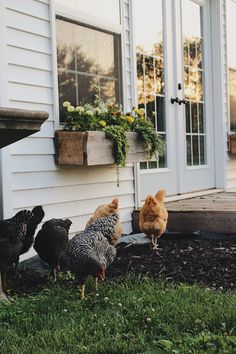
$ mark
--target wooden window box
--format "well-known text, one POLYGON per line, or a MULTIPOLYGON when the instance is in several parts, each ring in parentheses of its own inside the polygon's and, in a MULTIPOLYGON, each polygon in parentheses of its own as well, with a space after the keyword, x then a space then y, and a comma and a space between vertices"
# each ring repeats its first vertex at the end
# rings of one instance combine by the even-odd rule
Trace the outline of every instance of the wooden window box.
POLYGON ((236 153, 236 134, 228 134, 228 139, 227 143, 228 147, 228 153, 236 153))
MULTIPOLYGON (((115 163, 113 155, 113 145, 112 141, 106 138, 104 132, 98 131, 75 132, 71 131, 55 131, 56 162, 60 165, 92 166, 113 164, 115 163)), ((130 147, 127 156, 127 162, 139 162, 148 160, 148 154, 146 146, 137 135, 139 134, 132 132, 127 132, 128 142, 130 147)))

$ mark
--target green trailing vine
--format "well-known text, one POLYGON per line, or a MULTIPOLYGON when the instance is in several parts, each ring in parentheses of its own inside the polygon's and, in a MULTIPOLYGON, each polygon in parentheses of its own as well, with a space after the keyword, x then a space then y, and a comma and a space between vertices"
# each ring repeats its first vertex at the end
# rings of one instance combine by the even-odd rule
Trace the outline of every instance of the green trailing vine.
POLYGON ((136 120, 134 123, 133 127, 133 131, 138 133, 141 138, 145 143, 147 147, 149 160, 150 159, 154 157, 157 158, 163 153, 163 142, 161 136, 157 134, 155 130, 151 121, 146 118, 142 118, 144 119, 136 120))
POLYGON ((73 131, 86 131, 99 130, 105 132, 106 137, 113 142, 113 153, 115 162, 117 166, 117 185, 119 185, 119 179, 120 173, 119 168, 126 165, 126 158, 129 147, 127 139, 126 132, 130 131, 138 133, 141 139, 143 140, 147 147, 149 160, 154 157, 158 159, 158 155, 161 155, 163 151, 163 142, 161 136, 156 131, 150 119, 145 116, 145 110, 143 109, 133 108, 132 112, 124 114, 121 106, 116 102, 114 98, 104 101, 97 96, 93 104, 85 104, 74 107, 70 102, 66 101, 62 104, 65 109, 65 125, 63 129, 73 131))
POLYGON ((119 186, 119 177, 120 173, 119 171, 119 167, 124 167, 126 164, 126 158, 129 147, 128 141, 125 133, 126 133, 125 129, 121 126, 110 125, 110 126, 105 127, 104 130, 105 134, 108 139, 112 140, 113 144, 113 154, 115 162, 116 162, 117 168, 116 175, 117 173, 117 186, 119 186))

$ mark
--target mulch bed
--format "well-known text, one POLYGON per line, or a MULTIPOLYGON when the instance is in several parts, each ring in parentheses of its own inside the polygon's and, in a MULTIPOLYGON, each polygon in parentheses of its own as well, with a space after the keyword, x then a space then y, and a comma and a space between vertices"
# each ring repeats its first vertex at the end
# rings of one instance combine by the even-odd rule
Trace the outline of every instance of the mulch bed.
POLYGON ((118 245, 117 260, 109 267, 108 275, 112 277, 118 277, 128 272, 159 278, 176 283, 183 283, 192 284, 197 283, 211 288, 223 290, 236 290, 236 239, 231 241, 226 240, 222 241, 186 238, 168 238, 168 236, 162 236, 159 241, 159 249, 154 253, 151 249, 151 244, 133 245, 127 247, 127 243, 118 245))
MULTIPOLYGON (((226 240, 221 241, 215 240, 195 239, 191 237, 183 238, 175 237, 171 237, 164 235, 159 239, 159 249, 154 254, 150 244, 129 245, 122 243, 117 246, 117 258, 107 271, 107 278, 121 278, 128 273, 132 273, 138 276, 143 275, 155 278, 160 278, 170 282, 178 283, 199 284, 214 289, 225 291, 236 290, 236 238, 230 241, 226 240)), ((9 294, 12 295, 26 296, 36 294, 46 288, 50 288, 53 282, 47 270, 43 273, 33 273, 29 271, 21 271, 17 278, 10 274, 8 278, 9 284, 9 294)), ((77 283, 63 275, 58 282, 58 286, 64 286, 67 288, 72 288, 77 287, 77 283)))

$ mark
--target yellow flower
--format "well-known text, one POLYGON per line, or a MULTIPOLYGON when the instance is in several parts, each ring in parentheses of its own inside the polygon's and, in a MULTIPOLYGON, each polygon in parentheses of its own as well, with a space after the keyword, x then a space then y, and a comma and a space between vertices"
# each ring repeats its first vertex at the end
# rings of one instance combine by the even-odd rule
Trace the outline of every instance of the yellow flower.
POLYGON ((132 123, 134 122, 134 118, 131 116, 127 116, 126 121, 127 119, 127 122, 131 124, 132 123))
POLYGON ((71 105, 70 104, 67 108, 67 110, 70 114, 71 113, 75 111, 75 107, 71 105))
POLYGON ((145 109, 144 108, 140 108, 139 110, 140 112, 140 114, 142 117, 145 113, 145 109))
POLYGON ((106 126, 106 122, 104 120, 100 120, 99 122, 100 126, 105 127, 106 126))
POLYGON ((65 107, 65 108, 71 105, 72 104, 68 101, 64 101, 63 103, 63 107, 65 107))
POLYGON ((139 109, 135 107, 133 110, 136 114, 140 114, 140 110, 139 109))

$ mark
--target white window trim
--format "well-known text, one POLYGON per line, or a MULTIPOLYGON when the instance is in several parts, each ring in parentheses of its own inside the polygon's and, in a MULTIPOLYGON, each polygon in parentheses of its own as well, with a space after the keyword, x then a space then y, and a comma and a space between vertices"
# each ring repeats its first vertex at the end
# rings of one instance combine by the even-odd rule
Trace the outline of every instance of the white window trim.
MULTIPOLYGON (((124 106, 126 105, 125 98, 126 100, 125 91, 125 61, 123 53, 124 44, 123 25, 115 25, 115 24, 97 17, 75 10, 59 5, 55 4, 55 0, 50 2, 50 9, 51 31, 52 41, 51 39, 52 56, 53 70, 52 68, 54 95, 53 101, 54 105, 54 126, 55 130, 62 129, 63 125, 60 123, 59 102, 58 78, 57 57, 56 25, 55 19, 58 15, 66 19, 78 22, 78 24, 85 25, 106 31, 121 35, 121 83, 122 91, 121 93, 124 104, 124 106)), ((120 14, 121 20, 123 17, 123 0, 120 0, 120 14)))
POLYGON ((93 27, 111 32, 119 34, 121 34, 122 30, 122 26, 118 24, 117 25, 109 21, 103 20, 101 18, 87 14, 78 10, 76 10, 60 5, 55 4, 55 10, 56 16, 61 16, 65 18, 67 18, 73 21, 75 21, 84 25, 88 25, 93 27))

